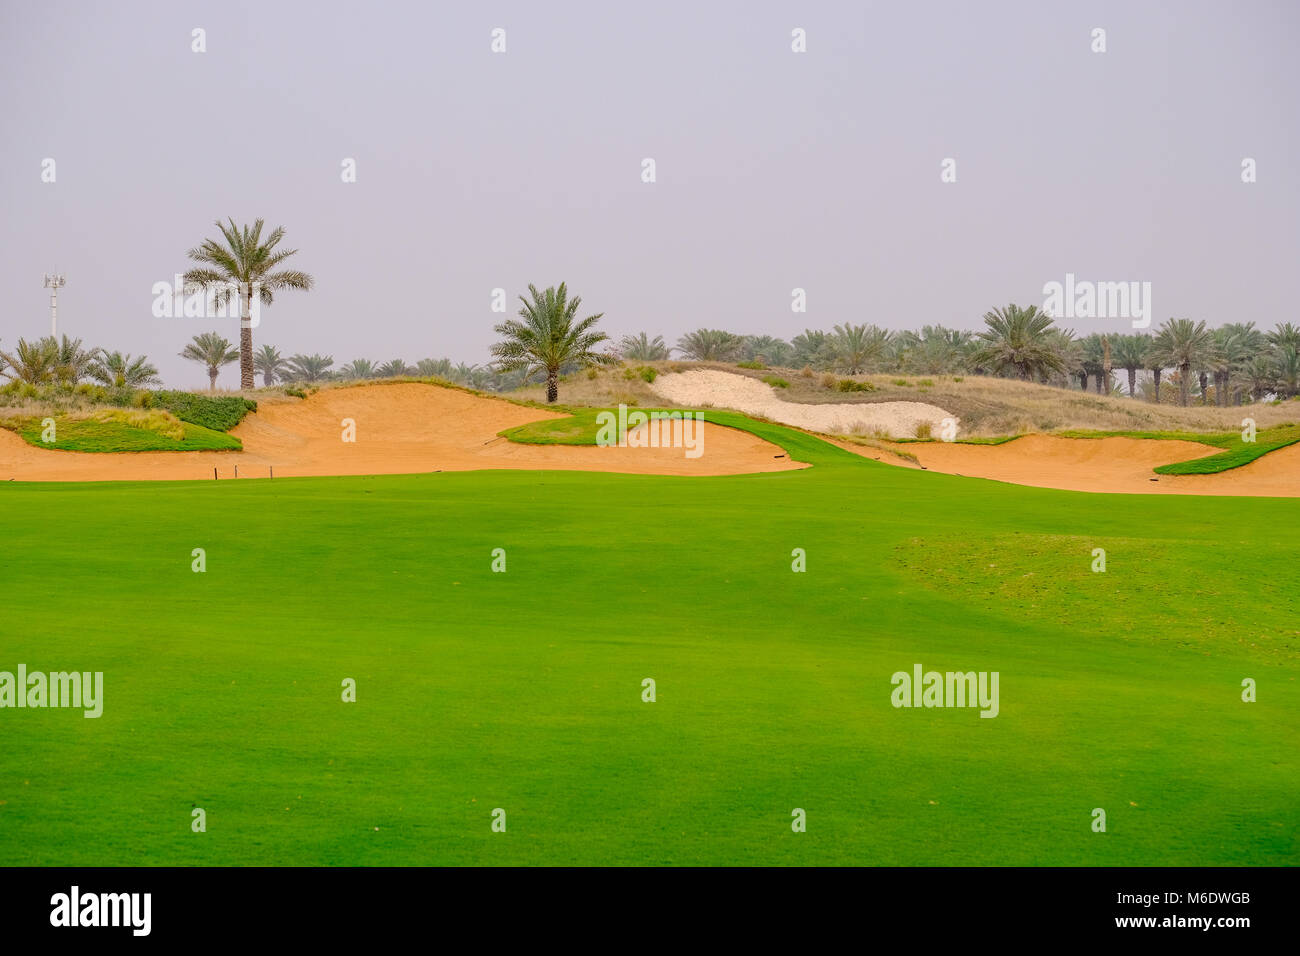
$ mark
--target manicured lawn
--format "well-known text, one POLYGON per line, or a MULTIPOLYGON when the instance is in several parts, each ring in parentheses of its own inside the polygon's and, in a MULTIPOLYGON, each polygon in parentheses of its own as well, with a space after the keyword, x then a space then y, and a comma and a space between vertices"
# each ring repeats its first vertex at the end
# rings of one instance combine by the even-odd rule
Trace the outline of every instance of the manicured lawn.
POLYGON ((104 715, 96 720, 68 710, 0 710, 0 860, 7 864, 1300 864, 1300 500, 1095 495, 1019 487, 880 465, 775 425, 751 425, 815 468, 752 477, 682 478, 551 472, 489 472, 357 478, 165 483, 0 485, 6 613, 0 623, 0 669, 104 671, 104 715), (1000 716, 982 720, 975 709, 893 709, 890 676, 918 663, 927 669, 1000 672, 1000 716), (807 572, 791 573, 791 549, 807 549, 807 572), (791 833, 791 809, 807 810, 807 833, 791 833), (207 833, 190 832, 194 806, 207 810, 207 833), (507 810, 507 833, 490 832, 491 810, 507 810), (207 573, 191 572, 192 548, 206 549, 207 573), (507 573, 491 573, 492 549, 506 549, 507 573), (1258 702, 1240 701, 1242 679, 1258 682, 1258 702), (357 703, 340 702, 343 679, 357 680, 357 703), (1108 833, 1090 832, 1095 807, 1107 811, 1108 833), (1093 548, 1106 549, 1107 572, 1092 573, 1093 548), (657 681, 657 702, 640 700, 645 677, 657 681))

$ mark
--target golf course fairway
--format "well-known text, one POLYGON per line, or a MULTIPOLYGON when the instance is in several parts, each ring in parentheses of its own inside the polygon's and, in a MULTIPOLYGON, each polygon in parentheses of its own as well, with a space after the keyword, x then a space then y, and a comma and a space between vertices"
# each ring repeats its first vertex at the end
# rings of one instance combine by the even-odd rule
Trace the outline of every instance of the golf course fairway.
POLYGON ((746 425, 812 468, 736 477, 672 477, 549 471, 486 471, 397 476, 189 482, 0 485, 6 595, 0 670, 103 672, 103 716, 52 708, 0 712, 0 859, 9 865, 861 864, 866 865, 1293 865, 1300 862, 1300 500, 1087 494, 1025 487, 889 467, 773 424, 746 425), (993 720, 973 708, 894 708, 891 674, 928 670, 1000 673, 1000 709, 993 720), (806 833, 791 832, 794 810, 806 812, 806 833), (506 831, 492 829, 494 810, 505 810, 506 831), (494 549, 504 549, 505 572, 493 571, 494 549))

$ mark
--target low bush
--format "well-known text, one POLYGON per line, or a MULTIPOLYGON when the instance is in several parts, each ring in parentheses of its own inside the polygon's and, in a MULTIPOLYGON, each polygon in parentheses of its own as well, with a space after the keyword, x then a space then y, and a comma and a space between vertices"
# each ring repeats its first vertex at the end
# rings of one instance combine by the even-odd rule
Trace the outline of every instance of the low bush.
POLYGON ((869 382, 860 382, 856 380, 846 378, 835 381, 834 388, 840 392, 866 392, 875 390, 875 386, 869 382))
POLYGON ((257 409, 257 402, 238 396, 208 396, 176 391, 158 391, 151 394, 153 405, 171 412, 180 420, 218 431, 226 432, 237 425, 247 413, 257 409))

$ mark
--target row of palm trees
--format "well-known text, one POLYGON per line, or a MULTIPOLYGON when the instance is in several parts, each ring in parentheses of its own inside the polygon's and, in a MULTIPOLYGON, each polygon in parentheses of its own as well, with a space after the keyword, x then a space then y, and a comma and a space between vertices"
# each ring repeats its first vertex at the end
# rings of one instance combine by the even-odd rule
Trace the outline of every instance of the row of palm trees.
POLYGON ((919 331, 889 331, 873 325, 837 325, 830 332, 808 329, 788 342, 769 336, 741 335, 723 330, 699 329, 681 337, 674 348, 644 332, 620 339, 618 352, 625 361, 667 360, 674 350, 684 358, 701 361, 754 362, 785 367, 802 367, 853 374, 888 372, 908 374, 988 374, 1087 390, 1090 381, 1100 395, 1119 391, 1114 376, 1121 370, 1127 373, 1127 395, 1139 398, 1138 375, 1146 372, 1148 398, 1159 402, 1161 380, 1168 371, 1180 404, 1189 405, 1193 386, 1198 384, 1202 402, 1227 406, 1272 395, 1283 399, 1300 395, 1300 327, 1281 322, 1269 333, 1256 328, 1254 322, 1230 323, 1215 329, 1189 319, 1169 319, 1153 334, 1092 334, 1081 338, 1035 307, 1010 306, 985 313, 983 331, 971 332, 927 324, 919 331))
POLYGON ((145 356, 134 357, 120 352, 84 347, 81 339, 71 339, 65 335, 60 339, 50 336, 30 341, 20 338, 13 351, 0 351, 0 372, 10 380, 35 385, 75 385, 87 380, 111 387, 145 387, 161 383, 158 372, 145 356))
MULTIPOLYGON (((284 355, 275 346, 264 344, 253 353, 254 368, 265 386, 321 383, 331 381, 375 380, 399 377, 437 378, 485 391, 506 391, 524 384, 525 376, 505 373, 485 366, 454 363, 448 358, 425 358, 411 364, 400 358, 381 363, 361 357, 336 367, 334 357, 317 353, 284 355)), ((197 334, 180 354, 184 358, 200 363, 209 375, 210 387, 214 389, 221 369, 241 359, 240 349, 216 332, 197 334)))

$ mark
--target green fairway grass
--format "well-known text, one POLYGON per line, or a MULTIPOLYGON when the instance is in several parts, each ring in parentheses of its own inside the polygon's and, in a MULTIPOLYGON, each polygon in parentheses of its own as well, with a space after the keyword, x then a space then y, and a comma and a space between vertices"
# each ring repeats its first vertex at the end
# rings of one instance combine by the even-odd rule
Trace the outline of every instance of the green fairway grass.
POLYGON ((812 469, 745 476, 696 478, 520 471, 208 482, 0 484, 3 583, 10 608, 0 624, 0 669, 103 671, 103 716, 86 720, 78 710, 0 710, 0 862, 11 865, 838 864, 1223 865, 1300 863, 1300 500, 1085 494, 1010 485, 881 465, 786 428, 712 412, 782 446, 812 469), (891 674, 923 668, 1000 673, 1000 715, 984 720, 976 709, 894 709, 891 674), (191 809, 206 810, 207 832, 191 833, 191 809), (793 809, 807 811, 807 833, 791 832, 793 809), (1091 832, 1094 807, 1106 810, 1107 833, 1091 832), (1241 701, 1243 678, 1256 680, 1258 702, 1241 701), (356 680, 357 702, 340 701, 343 679, 356 680), (507 832, 491 832, 493 809, 506 810, 507 832), (794 548, 806 550, 807 572, 791 572, 794 548), (642 679, 656 680, 657 701, 642 702, 642 679), (495 548, 506 550, 507 572, 491 572, 495 548), (206 573, 191 571, 194 548, 205 549, 206 573), (1106 549, 1106 572, 1092 572, 1096 548, 1106 549))

